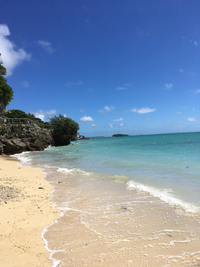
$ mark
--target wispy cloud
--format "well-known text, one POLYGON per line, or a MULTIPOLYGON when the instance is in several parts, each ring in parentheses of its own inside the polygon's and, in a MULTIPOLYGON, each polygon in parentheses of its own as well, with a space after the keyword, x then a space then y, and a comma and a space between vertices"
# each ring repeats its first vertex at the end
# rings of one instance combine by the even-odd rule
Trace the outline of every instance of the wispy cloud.
POLYGON ((171 87, 175 86, 171 83, 166 83, 164 87, 165 90, 169 90, 173 88, 171 87))
POLYGON ((32 112, 35 116, 35 117, 39 118, 44 121, 52 115, 54 115, 58 112, 56 110, 52 109, 48 111, 44 110, 40 110, 33 112, 32 112))
POLYGON ((85 116, 80 119, 80 120, 84 122, 89 121, 93 121, 95 120, 91 117, 89 116, 85 116))
POLYGON ((117 119, 112 120, 114 121, 122 121, 123 119, 124 118, 121 118, 117 119))
POLYGON ((112 106, 105 106, 100 110, 97 112, 101 113, 105 113, 110 112, 114 110, 114 107, 112 106))
POLYGON ((199 45, 198 41, 194 41, 194 45, 197 46, 199 45))
POLYGON ((200 89, 198 89, 194 92, 197 94, 200 94, 200 89))
POLYGON ((86 112, 84 111, 86 110, 82 109, 78 112, 86 112))
POLYGON ((31 54, 26 52, 24 49, 20 48, 21 49, 16 49, 16 47, 14 43, 8 39, 8 37, 10 34, 10 32, 8 26, 4 24, 0 24, 0 47, 1 57, 3 61, 3 64, 7 70, 7 76, 12 75, 13 71, 17 65, 21 64, 23 61, 28 60, 31 58, 31 54))
POLYGON ((126 90, 127 88, 123 86, 119 87, 116 87, 117 90, 126 90))
POLYGON ((131 86, 131 83, 128 83, 124 84, 124 86, 129 87, 131 86))
POLYGON ((90 126, 94 127, 98 124, 93 124, 90 126))
POLYGON ((196 76, 196 73, 194 72, 189 72, 189 75, 192 76, 196 76))
POLYGON ((38 40, 38 42, 37 43, 47 52, 51 54, 54 52, 54 51, 50 42, 42 40, 38 40))
POLYGON ((116 90, 127 90, 129 86, 130 88, 131 84, 129 83, 127 83, 122 86, 120 86, 116 87, 116 90))
POLYGON ((110 122, 109 125, 112 129, 113 127, 113 126, 110 122))
POLYGON ((142 114, 151 113, 149 112, 154 112, 157 110, 155 108, 151 109, 151 108, 145 107, 146 108, 137 109, 139 108, 134 108, 130 111, 137 113, 142 114))
POLYGON ((190 117, 186 120, 192 122, 198 121, 199 120, 194 117, 190 117))
POLYGON ((186 72, 182 69, 177 70, 181 73, 182 73, 186 72))
POLYGON ((70 87, 78 85, 80 85, 84 82, 80 81, 77 81, 79 82, 69 82, 65 84, 65 86, 70 87))
POLYGON ((23 81, 22 83, 21 81, 21 86, 25 88, 28 88, 29 87, 29 83, 27 81, 23 81))
POLYGON ((123 127, 123 124, 121 122, 120 127, 123 127))

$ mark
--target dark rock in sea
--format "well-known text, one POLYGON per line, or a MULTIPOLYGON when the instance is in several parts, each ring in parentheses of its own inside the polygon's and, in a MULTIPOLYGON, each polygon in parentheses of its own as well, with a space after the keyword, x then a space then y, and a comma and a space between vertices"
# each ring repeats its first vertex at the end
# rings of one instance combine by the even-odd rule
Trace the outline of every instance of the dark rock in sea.
POLYGON ((124 134, 115 134, 113 135, 111 136, 113 137, 117 137, 128 136, 130 135, 124 134))

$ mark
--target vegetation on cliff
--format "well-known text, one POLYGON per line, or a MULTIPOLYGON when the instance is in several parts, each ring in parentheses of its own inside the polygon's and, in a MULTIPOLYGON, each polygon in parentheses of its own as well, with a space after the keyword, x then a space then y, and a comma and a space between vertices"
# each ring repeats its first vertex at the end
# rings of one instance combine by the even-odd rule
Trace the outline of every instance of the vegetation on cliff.
POLYGON ((12 88, 8 85, 6 79, 2 76, 6 75, 6 68, 2 65, 3 63, 1 59, 1 53, 0 55, 0 102, 3 106, 2 110, 6 109, 5 108, 13 98, 13 92, 12 88))
POLYGON ((44 128, 48 129, 52 127, 51 126, 49 122, 45 122, 41 120, 42 119, 36 117, 32 114, 28 113, 28 114, 21 110, 15 109, 11 109, 13 110, 9 110, 9 111, 4 113, 3 116, 5 118, 23 118, 32 120, 33 122, 37 124, 40 128, 44 128))
POLYGON ((70 118, 60 115, 58 116, 59 117, 55 116, 52 118, 50 118, 50 123, 53 129, 52 135, 54 140, 54 144, 55 146, 68 145, 73 137, 76 136, 79 129, 79 125, 75 121, 70 118))

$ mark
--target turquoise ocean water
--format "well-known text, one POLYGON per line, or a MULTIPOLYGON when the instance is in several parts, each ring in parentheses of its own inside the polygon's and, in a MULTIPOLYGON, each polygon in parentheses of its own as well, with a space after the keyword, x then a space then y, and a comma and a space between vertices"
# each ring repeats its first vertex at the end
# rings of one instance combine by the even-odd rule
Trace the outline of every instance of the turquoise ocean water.
POLYGON ((122 186, 126 186, 127 190, 134 188, 139 191, 144 191, 172 205, 182 206, 187 211, 196 212, 200 210, 200 133, 179 133, 177 134, 169 134, 151 135, 102 138, 83 140, 79 140, 72 143, 74 145, 59 147, 48 147, 45 151, 39 152, 24 153, 18 156, 22 161, 37 167, 56 169, 59 176, 59 172, 66 173, 77 174, 78 172, 92 175, 92 173, 101 177, 118 180, 122 182, 122 186))

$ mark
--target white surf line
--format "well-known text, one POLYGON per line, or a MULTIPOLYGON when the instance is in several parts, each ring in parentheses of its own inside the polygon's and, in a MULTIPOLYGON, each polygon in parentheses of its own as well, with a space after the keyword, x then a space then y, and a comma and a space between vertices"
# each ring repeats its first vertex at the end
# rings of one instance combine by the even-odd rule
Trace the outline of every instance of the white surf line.
POLYGON ((62 261, 54 259, 53 256, 54 254, 58 252, 62 252, 66 250, 62 249, 64 250, 50 250, 48 247, 48 242, 44 237, 45 234, 48 230, 48 228, 57 223, 58 223, 58 219, 63 216, 64 211, 63 213, 62 211, 58 218, 53 222, 55 223, 53 223, 44 229, 41 234, 41 237, 45 245, 46 250, 50 252, 50 254, 49 259, 53 261, 53 266, 51 267, 57 267, 60 263, 62 261))

